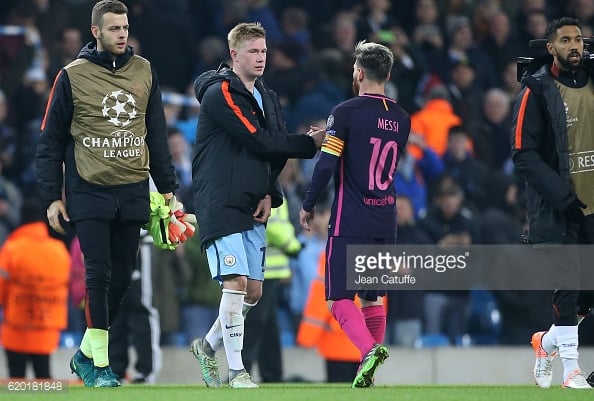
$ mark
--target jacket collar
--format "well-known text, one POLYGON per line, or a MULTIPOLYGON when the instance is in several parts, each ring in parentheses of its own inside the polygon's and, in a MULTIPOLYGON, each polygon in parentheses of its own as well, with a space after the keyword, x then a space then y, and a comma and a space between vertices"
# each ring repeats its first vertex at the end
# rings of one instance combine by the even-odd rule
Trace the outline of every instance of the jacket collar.
POLYGON ((98 51, 94 42, 90 42, 84 47, 83 47, 79 53, 78 58, 83 58, 109 69, 115 71, 125 65, 134 54, 133 50, 129 45, 124 54, 114 57, 109 51, 98 51))

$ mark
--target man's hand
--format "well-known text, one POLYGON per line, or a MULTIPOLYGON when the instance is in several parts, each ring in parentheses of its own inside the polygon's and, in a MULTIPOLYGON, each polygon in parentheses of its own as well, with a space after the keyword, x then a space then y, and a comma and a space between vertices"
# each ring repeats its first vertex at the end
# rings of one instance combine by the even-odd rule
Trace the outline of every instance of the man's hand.
POLYGON ((302 208, 300 211, 299 215, 299 219, 301 227, 306 231, 310 231, 311 229, 309 222, 315 218, 315 215, 314 210, 308 212, 306 211, 302 208))
POLYGON ((65 221, 69 222, 70 220, 67 214, 64 202, 61 200, 54 200, 50 205, 47 210, 47 217, 51 228, 55 231, 65 236, 66 232, 60 223, 59 217, 62 216, 65 221))
POLYGON ((310 127, 309 131, 305 134, 313 138, 317 148, 320 149, 323 143, 326 136, 326 132, 325 129, 319 129, 318 127, 314 126, 310 126, 310 127))
POLYGON ((261 199, 258 204, 256 209, 253 215, 255 221, 261 223, 266 223, 271 214, 271 199, 270 195, 266 195, 265 198, 261 199))

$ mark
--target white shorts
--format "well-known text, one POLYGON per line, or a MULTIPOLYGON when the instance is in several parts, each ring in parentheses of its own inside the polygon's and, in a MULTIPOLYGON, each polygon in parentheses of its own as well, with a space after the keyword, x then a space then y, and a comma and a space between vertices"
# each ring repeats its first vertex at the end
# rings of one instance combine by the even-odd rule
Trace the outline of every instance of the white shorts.
POLYGON ((265 226, 259 223, 255 223, 253 229, 240 233, 236 233, 217 239, 208 246, 206 250, 211 276, 218 281, 222 281, 222 277, 228 275, 237 275, 246 276, 251 279, 262 281, 264 280, 264 267, 266 244, 266 235, 265 226))

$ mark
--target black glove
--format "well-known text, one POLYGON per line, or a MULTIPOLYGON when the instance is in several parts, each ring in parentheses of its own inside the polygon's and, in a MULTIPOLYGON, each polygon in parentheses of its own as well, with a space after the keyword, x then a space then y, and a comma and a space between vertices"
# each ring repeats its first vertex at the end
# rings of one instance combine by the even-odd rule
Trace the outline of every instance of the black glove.
POLYGON ((568 222, 579 222, 584 216, 582 209, 584 209, 588 206, 582 202, 578 198, 574 198, 576 199, 564 210, 564 216, 568 222))

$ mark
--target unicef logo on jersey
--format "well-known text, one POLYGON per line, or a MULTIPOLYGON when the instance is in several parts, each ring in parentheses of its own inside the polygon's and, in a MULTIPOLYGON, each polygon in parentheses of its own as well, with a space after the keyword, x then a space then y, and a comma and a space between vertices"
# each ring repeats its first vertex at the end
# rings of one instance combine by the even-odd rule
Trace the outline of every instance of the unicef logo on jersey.
POLYGON ((381 198, 369 198, 365 197, 363 198, 363 202, 366 206, 381 207, 387 206, 391 206, 395 205, 395 197, 391 195, 388 195, 381 198))
POLYGON ((102 101, 102 115, 108 118, 108 122, 118 127, 125 127, 130 124, 133 119, 137 117, 136 101, 132 95, 121 90, 113 91, 105 96, 102 101))

